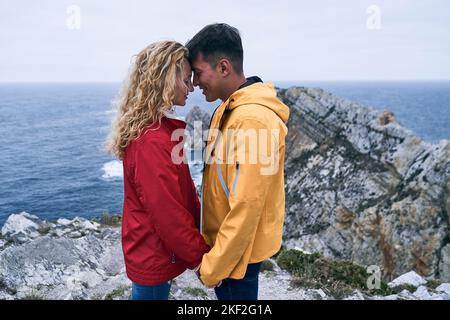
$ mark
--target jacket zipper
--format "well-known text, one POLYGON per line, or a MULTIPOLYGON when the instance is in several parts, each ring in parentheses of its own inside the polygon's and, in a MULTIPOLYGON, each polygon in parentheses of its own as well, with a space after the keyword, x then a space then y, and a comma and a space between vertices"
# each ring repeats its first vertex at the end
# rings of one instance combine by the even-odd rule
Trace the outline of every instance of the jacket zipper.
POLYGON ((236 162, 236 174, 232 189, 231 193, 234 193, 237 183, 239 175, 240 165, 239 167, 239 162, 236 162))
MULTIPOLYGON (((218 177, 223 190, 227 199, 229 199, 230 193, 227 187, 226 183, 224 179, 220 168, 220 164, 217 164, 218 173, 218 177)), ((236 174, 234 179, 233 186, 231 190, 231 193, 234 193, 235 189, 237 185, 239 175, 240 165, 239 167, 239 162, 236 162, 236 174)))

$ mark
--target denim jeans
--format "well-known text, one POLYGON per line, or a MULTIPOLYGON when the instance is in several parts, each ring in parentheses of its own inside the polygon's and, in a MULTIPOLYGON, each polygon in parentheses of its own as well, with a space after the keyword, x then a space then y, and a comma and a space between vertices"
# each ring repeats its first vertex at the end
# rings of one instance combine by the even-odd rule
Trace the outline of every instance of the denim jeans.
POLYGON ((131 300, 168 300, 171 284, 171 280, 158 285, 141 285, 134 282, 132 284, 132 295, 131 300))
POLYGON ((256 263, 254 264, 249 264, 245 275, 243 279, 236 280, 228 278, 223 280, 221 285, 215 288, 215 292, 218 300, 258 300, 258 278, 260 270, 261 263, 256 263))

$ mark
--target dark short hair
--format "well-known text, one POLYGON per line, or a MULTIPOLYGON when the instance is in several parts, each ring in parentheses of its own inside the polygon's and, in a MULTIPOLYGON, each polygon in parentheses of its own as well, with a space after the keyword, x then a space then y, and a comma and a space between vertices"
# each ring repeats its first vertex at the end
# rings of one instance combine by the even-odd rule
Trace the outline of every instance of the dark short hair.
POLYGON ((209 24, 201 30, 191 39, 187 42, 186 46, 189 52, 189 59, 191 63, 197 58, 200 53, 201 53, 206 61, 213 67, 214 67, 218 60, 222 58, 227 58, 231 63, 237 73, 243 73, 243 50, 241 38, 238 29, 224 23, 209 24))

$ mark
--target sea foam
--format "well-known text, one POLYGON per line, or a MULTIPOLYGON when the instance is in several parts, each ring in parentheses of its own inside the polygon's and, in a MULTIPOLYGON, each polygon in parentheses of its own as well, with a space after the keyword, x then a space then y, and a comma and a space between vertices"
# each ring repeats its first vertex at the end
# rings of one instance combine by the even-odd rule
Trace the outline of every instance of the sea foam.
POLYGON ((104 173, 102 176, 102 178, 106 179, 123 178, 122 162, 117 160, 113 160, 113 161, 108 162, 103 165, 102 169, 104 173))

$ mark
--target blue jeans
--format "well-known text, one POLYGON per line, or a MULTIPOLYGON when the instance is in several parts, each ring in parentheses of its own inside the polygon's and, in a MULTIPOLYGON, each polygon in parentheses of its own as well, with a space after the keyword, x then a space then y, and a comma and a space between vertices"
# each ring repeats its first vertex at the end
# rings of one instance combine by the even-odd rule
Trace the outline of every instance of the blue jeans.
POLYGON ((258 300, 258 278, 260 270, 261 263, 256 263, 254 264, 249 264, 244 278, 239 280, 227 278, 222 281, 222 284, 214 289, 218 300, 258 300))
POLYGON ((171 285, 171 281, 156 285, 141 285, 134 282, 132 284, 132 295, 131 300, 168 300, 171 285))

